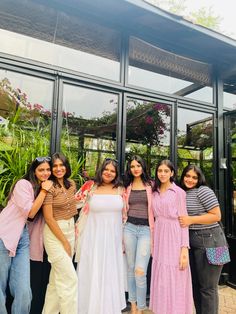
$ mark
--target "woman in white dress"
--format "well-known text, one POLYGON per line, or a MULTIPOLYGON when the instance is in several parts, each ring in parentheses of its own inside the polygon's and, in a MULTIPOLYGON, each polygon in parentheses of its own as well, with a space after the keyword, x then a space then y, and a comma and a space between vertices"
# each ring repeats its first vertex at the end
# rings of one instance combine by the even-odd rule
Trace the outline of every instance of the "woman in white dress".
POLYGON ((78 289, 78 314, 120 314, 122 309, 126 307, 124 283, 123 262, 122 235, 122 210, 125 214, 123 196, 123 189, 120 185, 119 181, 117 160, 106 158, 101 167, 97 172, 95 180, 86 182, 77 193, 76 200, 81 200, 85 195, 87 202, 83 209, 87 218, 81 238, 81 244, 80 259, 78 263, 77 270, 79 286, 78 289))

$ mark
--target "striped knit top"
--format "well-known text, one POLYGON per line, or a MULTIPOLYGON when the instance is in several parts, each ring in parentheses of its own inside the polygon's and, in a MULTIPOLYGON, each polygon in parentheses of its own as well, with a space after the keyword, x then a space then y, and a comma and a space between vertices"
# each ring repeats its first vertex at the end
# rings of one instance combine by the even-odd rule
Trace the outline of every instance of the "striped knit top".
MULTIPOLYGON (((199 216, 205 214, 210 210, 218 206, 220 206, 219 205, 218 201, 214 193, 209 187, 205 186, 201 186, 198 188, 191 189, 186 191, 186 199, 188 215, 191 216, 199 216)), ((216 223, 208 224, 193 224, 189 226, 189 229, 195 230, 198 229, 206 229, 218 226, 218 225, 217 221, 216 223)))
POLYGON ((128 219, 127 221, 136 225, 149 225, 148 218, 148 202, 147 193, 145 189, 143 190, 131 190, 130 196, 129 199, 129 204, 128 219))
POLYGON ((45 198, 43 205, 52 205, 53 212, 53 216, 55 220, 66 220, 71 218, 77 214, 75 195, 76 191, 76 186, 74 181, 70 179, 71 186, 67 189, 58 186, 58 185, 51 187, 45 198))

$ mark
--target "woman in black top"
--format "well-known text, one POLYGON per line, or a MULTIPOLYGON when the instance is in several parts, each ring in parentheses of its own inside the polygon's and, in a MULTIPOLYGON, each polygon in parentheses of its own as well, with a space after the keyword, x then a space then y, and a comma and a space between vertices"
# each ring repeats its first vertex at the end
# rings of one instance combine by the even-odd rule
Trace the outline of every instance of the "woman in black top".
POLYGON ((151 200, 152 192, 151 181, 147 173, 146 165, 143 159, 138 156, 134 156, 127 162, 126 181, 127 204, 128 218, 124 228, 124 242, 128 268, 127 274, 128 280, 128 288, 129 300, 131 303, 131 314, 142 314, 144 309, 146 308, 146 299, 147 283, 146 276, 152 245, 152 236, 154 225, 154 220, 151 208, 151 200))

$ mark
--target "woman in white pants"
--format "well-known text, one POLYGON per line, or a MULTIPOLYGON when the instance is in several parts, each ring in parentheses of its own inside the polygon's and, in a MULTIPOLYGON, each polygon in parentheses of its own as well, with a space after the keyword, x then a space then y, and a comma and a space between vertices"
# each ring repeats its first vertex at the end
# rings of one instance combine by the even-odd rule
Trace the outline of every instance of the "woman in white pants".
POLYGON ((75 198, 76 186, 73 180, 68 179, 71 173, 70 165, 64 155, 58 153, 54 153, 51 161, 53 186, 49 191, 43 206, 43 212, 46 223, 44 229, 44 243, 46 251, 48 255, 48 259, 51 264, 51 269, 49 281, 47 288, 44 306, 43 310, 43 314, 72 314, 77 313, 77 275, 72 260, 74 245, 75 234, 74 217, 77 213, 75 198))

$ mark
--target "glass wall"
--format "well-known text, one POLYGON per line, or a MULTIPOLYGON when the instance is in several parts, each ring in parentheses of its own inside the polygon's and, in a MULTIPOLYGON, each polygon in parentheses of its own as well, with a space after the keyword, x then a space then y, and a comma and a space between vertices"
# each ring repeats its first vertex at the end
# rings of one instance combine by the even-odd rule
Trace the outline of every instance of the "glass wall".
POLYGON ((50 148, 51 111, 53 95, 53 81, 38 78, 0 69, 0 175, 0 204, 4 205, 5 199, 12 184, 24 174, 29 163, 37 156, 45 156, 49 154, 50 148))
POLYGON ((128 83, 137 86, 148 89, 190 98, 207 102, 212 103, 213 99, 213 92, 211 80, 211 74, 212 70, 210 65, 190 59, 182 57, 159 48, 141 40, 131 36, 129 44, 129 60, 128 83))
POLYGON ((65 84, 63 94, 63 122, 61 142, 62 149, 67 155, 70 154, 73 160, 80 160, 82 164, 82 176, 93 177, 98 167, 105 157, 109 157, 116 158, 116 153, 117 147, 116 143, 117 137, 117 121, 118 103, 119 99, 118 95, 106 92, 65 84))
POLYGON ((234 113, 227 116, 228 123, 227 124, 228 127, 227 132, 227 148, 228 158, 227 162, 228 172, 228 193, 230 198, 229 201, 229 212, 231 216, 230 223, 231 231, 228 232, 231 233, 235 236, 236 236, 236 114, 234 113))
POLYGON ((212 176, 213 170, 213 116, 214 115, 198 111, 181 108, 178 108, 178 112, 177 125, 178 129, 177 142, 178 170, 178 176, 180 176, 182 172, 183 168, 189 164, 195 164, 201 167, 206 177, 208 184, 213 187, 213 178, 212 176))
POLYGON ((126 127, 126 159, 135 154, 142 156, 146 160, 149 171, 154 178, 155 175, 155 167, 158 161, 165 158, 170 158, 170 135, 171 113, 171 106, 167 104, 157 101, 151 101, 139 99, 129 98, 127 100, 126 112, 127 116, 126 127))
POLYGON ((1 52, 14 55, 60 67, 116 81, 120 80, 120 57, 121 37, 119 32, 111 28, 97 24, 92 20, 88 20, 74 12, 67 13, 30 1, 23 1, 16 0, 12 1, 0 1, 0 10, 1 14, 0 25, 0 32, 1 52))
POLYGON ((223 95, 223 104, 224 108, 232 110, 235 110, 236 108, 236 95, 232 93, 224 92, 223 95))

